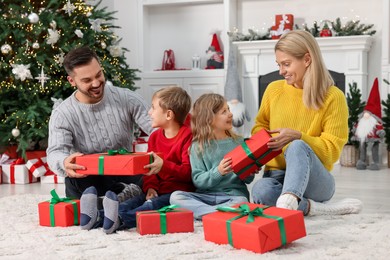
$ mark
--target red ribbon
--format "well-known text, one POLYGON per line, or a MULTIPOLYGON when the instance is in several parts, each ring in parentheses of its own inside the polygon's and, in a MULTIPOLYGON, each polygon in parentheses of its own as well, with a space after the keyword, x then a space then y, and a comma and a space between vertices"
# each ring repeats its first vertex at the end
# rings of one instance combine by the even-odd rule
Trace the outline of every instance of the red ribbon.
POLYGON ((32 173, 39 168, 43 166, 46 168, 47 171, 47 168, 44 162, 39 158, 37 158, 37 162, 33 164, 29 170, 30 173, 32 173))
MULTIPOLYGON (((11 184, 15 184, 15 168, 14 170, 15 165, 20 165, 25 164, 25 162, 23 158, 19 158, 17 159, 11 163, 10 168, 10 182, 11 184)), ((32 182, 32 175, 29 172, 29 180, 31 180, 30 182, 32 182)))

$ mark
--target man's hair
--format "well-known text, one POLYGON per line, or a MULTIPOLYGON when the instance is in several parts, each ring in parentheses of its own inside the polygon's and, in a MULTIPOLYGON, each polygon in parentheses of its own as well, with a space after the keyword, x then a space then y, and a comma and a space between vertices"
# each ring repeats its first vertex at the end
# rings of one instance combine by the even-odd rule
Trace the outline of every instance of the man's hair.
POLYGON ((99 59, 95 51, 86 46, 84 46, 72 50, 65 56, 64 60, 63 65, 68 75, 71 75, 73 71, 75 68, 80 66, 87 65, 94 59, 96 59, 99 63, 99 59))
POLYGON ((165 111, 170 110, 175 114, 175 120, 181 125, 183 125, 186 118, 191 108, 191 98, 185 90, 180 87, 174 86, 170 86, 172 87, 167 87, 159 90, 154 93, 153 98, 159 98, 159 104, 161 108, 165 111))

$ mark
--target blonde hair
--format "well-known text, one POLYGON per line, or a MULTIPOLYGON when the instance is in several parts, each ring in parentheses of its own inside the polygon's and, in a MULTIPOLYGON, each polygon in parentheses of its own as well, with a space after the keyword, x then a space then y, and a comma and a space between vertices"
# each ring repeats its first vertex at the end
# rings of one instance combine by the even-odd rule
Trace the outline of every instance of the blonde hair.
MULTIPOLYGON (((204 149, 205 145, 210 145, 211 141, 216 139, 212 127, 213 121, 217 112, 222 109, 226 101, 222 95, 213 93, 208 93, 200 96, 195 102, 193 106, 192 112, 191 123, 191 127, 193 135, 193 142, 198 141, 197 153, 202 153, 204 149)), ((226 134, 234 139, 235 139, 239 136, 231 130, 225 130, 226 134)))
POLYGON ((185 90, 180 87, 175 86, 171 86, 159 90, 154 93, 152 98, 159 98, 159 106, 165 111, 170 110, 174 113, 175 117, 175 121, 182 125, 183 125, 186 118, 191 108, 191 98, 185 90))
POLYGON ((307 68, 303 80, 303 102, 306 107, 317 110, 323 106, 328 90, 334 83, 334 82, 323 60, 319 46, 316 40, 309 32, 301 30, 294 30, 283 35, 275 45, 275 53, 277 50, 290 55, 298 59, 303 59, 306 53, 309 53, 311 59, 311 63, 307 68))

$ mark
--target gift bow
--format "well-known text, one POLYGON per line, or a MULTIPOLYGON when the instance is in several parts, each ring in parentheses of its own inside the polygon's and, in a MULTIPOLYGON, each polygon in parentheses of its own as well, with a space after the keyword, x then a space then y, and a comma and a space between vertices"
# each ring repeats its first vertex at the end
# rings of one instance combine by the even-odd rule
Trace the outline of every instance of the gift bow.
POLYGON ((179 206, 177 205, 171 205, 163 207, 156 211, 160 214, 160 227, 162 235, 167 233, 167 222, 166 213, 175 211, 175 207, 176 208, 179 206))
POLYGON ((19 158, 15 160, 10 164, 13 165, 18 165, 25 164, 25 162, 23 158, 19 158))
MULTIPOLYGON (((11 162, 10 167, 10 182, 11 184, 15 184, 15 167, 16 165, 20 165, 25 164, 25 162, 23 158, 19 158, 11 162)), ((32 176, 29 172, 29 183, 33 182, 32 181, 32 176)))
POLYGON ((51 226, 55 226, 55 219, 54 208, 55 204, 62 202, 69 203, 71 203, 73 207, 74 225, 78 225, 78 209, 77 204, 73 199, 65 197, 64 198, 60 198, 58 194, 56 192, 54 188, 50 193, 51 193, 52 197, 49 202, 50 202, 50 222, 51 226))
POLYGON ((107 151, 108 155, 112 155, 123 154, 130 154, 133 152, 129 152, 127 149, 123 148, 119 148, 121 149, 115 150, 112 149, 107 151))
POLYGON ((8 155, 4 153, 4 154, 1 155, 0 160, 0 165, 4 164, 9 160, 9 156, 8 155))
POLYGON ((235 217, 228 220, 226 224, 229 244, 233 246, 233 239, 231 227, 231 222, 238 219, 243 217, 248 216, 246 223, 250 223, 254 222, 256 216, 257 217, 261 217, 274 219, 278 221, 278 225, 280 230, 281 238, 281 244, 284 245, 287 243, 286 232, 283 218, 281 217, 269 215, 264 214, 264 210, 270 207, 271 206, 267 206, 263 208, 256 207, 255 209, 251 210, 250 209, 249 205, 245 204, 241 204, 238 208, 226 207, 227 206, 222 207, 218 207, 217 210, 224 212, 231 212, 240 214, 241 215, 235 217))

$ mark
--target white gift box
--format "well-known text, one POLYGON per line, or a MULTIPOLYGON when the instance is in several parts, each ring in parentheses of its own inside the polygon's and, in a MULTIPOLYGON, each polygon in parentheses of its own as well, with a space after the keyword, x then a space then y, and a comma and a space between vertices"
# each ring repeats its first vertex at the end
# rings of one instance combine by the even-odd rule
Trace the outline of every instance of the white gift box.
POLYGON ((48 166, 47 163, 46 157, 42 157, 42 158, 33 159, 29 160, 26 162, 26 166, 31 173, 37 178, 42 176, 49 171, 50 171, 48 166))
POLYGON ((65 182, 65 178, 60 176, 55 175, 57 174, 52 174, 50 175, 45 175, 40 177, 40 180, 41 184, 58 184, 56 183, 63 184, 65 182))
POLYGON ((147 152, 148 148, 148 137, 139 137, 141 138, 137 138, 133 143, 133 151, 136 152, 147 152))
POLYGON ((14 184, 26 184, 33 183, 38 181, 38 179, 30 173, 25 164, 3 164, 2 167, 2 179, 3 183, 14 184))

